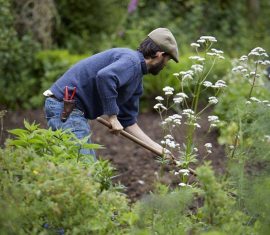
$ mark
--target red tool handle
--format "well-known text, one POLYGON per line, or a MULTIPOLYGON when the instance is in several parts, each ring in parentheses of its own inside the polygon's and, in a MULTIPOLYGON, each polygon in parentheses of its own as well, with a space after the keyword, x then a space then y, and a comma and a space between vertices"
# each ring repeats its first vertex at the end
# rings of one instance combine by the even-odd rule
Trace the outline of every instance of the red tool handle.
POLYGON ((70 98, 71 101, 74 97, 76 93, 76 87, 74 87, 73 92, 70 98))
POLYGON ((65 92, 64 96, 65 100, 68 100, 68 95, 69 97, 68 90, 68 86, 65 86, 65 92))

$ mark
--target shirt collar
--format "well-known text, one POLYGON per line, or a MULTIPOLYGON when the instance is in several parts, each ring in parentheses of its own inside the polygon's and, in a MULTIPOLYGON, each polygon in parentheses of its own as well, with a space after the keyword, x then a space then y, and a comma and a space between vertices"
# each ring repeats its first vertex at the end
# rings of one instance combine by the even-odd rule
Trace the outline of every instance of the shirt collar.
POLYGON ((143 54, 141 52, 137 51, 138 54, 140 59, 142 72, 143 74, 147 74, 148 73, 146 64, 143 54))

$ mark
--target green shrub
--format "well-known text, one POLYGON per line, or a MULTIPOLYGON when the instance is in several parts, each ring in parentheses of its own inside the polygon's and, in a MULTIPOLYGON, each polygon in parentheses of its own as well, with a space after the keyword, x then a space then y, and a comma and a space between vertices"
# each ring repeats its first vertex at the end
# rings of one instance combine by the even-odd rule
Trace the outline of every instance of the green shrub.
POLYGON ((120 230, 125 231, 122 227, 126 224, 123 219, 123 215, 128 212, 127 200, 121 194, 111 190, 100 191, 100 186, 91 175, 91 170, 82 165, 69 162, 57 165, 45 158, 41 158, 31 149, 22 148, 11 151, 12 149, 0 150, 0 208, 2 212, 0 216, 0 234, 54 234, 58 231, 64 230, 65 234, 121 234, 120 230))
POLYGON ((100 1, 88 0, 79 0, 70 2, 69 0, 60 0, 55 2, 58 13, 59 14, 60 24, 56 29, 56 40, 58 45, 63 48, 64 47, 76 53, 83 53, 86 48, 90 49, 95 52, 101 50, 103 36, 108 35, 116 31, 124 16, 127 5, 127 0, 123 1, 115 0, 100 1))
POLYGON ((190 213, 188 207, 191 203, 193 198, 192 191, 188 189, 184 190, 175 190, 161 194, 156 193, 148 196, 139 202, 137 204, 134 210, 137 216, 137 219, 133 227, 133 234, 175 234, 184 235, 189 230, 192 225, 190 218, 190 213))
POLYGON ((126 231, 129 215, 129 209, 126 198, 120 193, 116 189, 112 184, 111 179, 113 172, 113 168, 109 165, 107 161, 100 161, 90 164, 84 160, 83 156, 80 156, 79 151, 81 147, 88 148, 96 148, 100 146, 93 144, 88 144, 83 140, 78 140, 71 134, 58 131, 39 129, 37 125, 25 123, 26 129, 17 129, 10 131, 17 138, 8 140, 6 149, 0 149, 0 210, 5 213, 0 214, 0 234, 54 234, 64 232, 66 234, 122 234, 126 231))
POLYGON ((38 82, 32 75, 32 68, 34 61, 34 54, 39 48, 36 42, 31 39, 30 35, 23 35, 20 39, 14 27, 14 19, 11 7, 11 0, 1 0, 0 3, 1 6, 0 11, 0 82, 0 103, 7 106, 14 108, 27 106, 29 98, 36 89, 38 82))

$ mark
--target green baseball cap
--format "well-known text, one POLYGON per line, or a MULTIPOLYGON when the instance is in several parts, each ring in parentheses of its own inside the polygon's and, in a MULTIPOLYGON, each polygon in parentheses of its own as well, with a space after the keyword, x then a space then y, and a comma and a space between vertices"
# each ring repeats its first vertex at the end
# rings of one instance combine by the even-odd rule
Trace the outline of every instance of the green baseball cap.
POLYGON ((169 29, 165 28, 157 28, 148 34, 148 38, 149 36, 162 50, 170 55, 177 64, 179 61, 178 56, 179 58, 178 48, 177 43, 175 38, 169 29))

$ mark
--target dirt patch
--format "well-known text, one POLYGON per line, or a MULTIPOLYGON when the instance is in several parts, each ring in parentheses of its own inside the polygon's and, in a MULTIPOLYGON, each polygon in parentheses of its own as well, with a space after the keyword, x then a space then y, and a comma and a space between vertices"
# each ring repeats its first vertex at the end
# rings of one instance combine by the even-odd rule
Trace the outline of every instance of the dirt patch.
MULTIPOLYGON (((109 159, 114 167, 117 169, 117 175, 114 179, 115 182, 119 182, 126 187, 124 191, 132 201, 139 199, 153 190, 154 183, 160 175, 161 166, 156 160, 156 156, 122 136, 115 136, 110 134, 106 127, 96 121, 91 121, 90 124, 93 131, 92 140, 93 142, 101 144, 105 146, 105 149, 99 150, 97 151, 97 155, 105 159, 109 159)), ((199 165, 205 160, 211 160, 214 168, 217 173, 222 173, 224 168, 225 159, 225 155, 223 147, 217 144, 217 139, 218 135, 217 130, 208 134, 208 124, 207 119, 208 113, 205 113, 200 121, 201 128, 197 132, 196 138, 198 143, 198 155, 202 157, 205 153, 205 149, 204 144, 208 142, 213 143, 213 153, 206 159, 199 158, 199 162, 195 165, 199 165)), ((22 128, 24 119, 33 122, 40 123, 40 128, 46 128, 46 122, 42 109, 37 110, 23 111, 8 111, 4 118, 4 129, 2 135, 2 139, 0 143, 3 147, 4 140, 10 136, 7 130, 17 128, 22 128)), ((139 116, 138 123, 145 132, 154 140, 159 141, 162 139, 162 135, 160 127, 160 119, 158 115, 154 113, 144 113, 139 116)), ((177 183, 176 178, 172 176, 169 172, 171 169, 167 166, 163 171, 162 181, 168 184, 173 185, 177 183)), ((177 134, 178 140, 181 144, 184 140, 184 130, 180 130, 177 134)))

